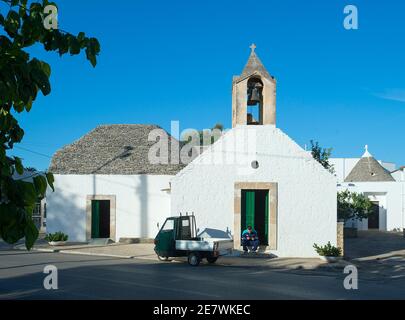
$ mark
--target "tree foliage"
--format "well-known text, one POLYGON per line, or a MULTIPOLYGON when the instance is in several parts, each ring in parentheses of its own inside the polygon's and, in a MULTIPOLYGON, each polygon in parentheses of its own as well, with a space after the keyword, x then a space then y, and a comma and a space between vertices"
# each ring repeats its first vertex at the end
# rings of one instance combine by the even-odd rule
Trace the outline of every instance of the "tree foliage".
POLYGON ((28 249, 32 247, 38 236, 38 232, 32 220, 32 211, 38 198, 44 196, 48 185, 53 189, 54 177, 49 173, 32 177, 32 182, 24 181, 15 177, 16 173, 23 174, 24 168, 21 158, 8 156, 7 152, 13 148, 14 144, 21 142, 24 135, 23 129, 19 125, 15 115, 19 113, 30 111, 40 91, 45 96, 51 93, 50 77, 51 69, 49 64, 30 55, 26 50, 34 45, 41 45, 45 51, 55 51, 61 56, 65 54, 76 55, 84 50, 86 57, 94 67, 97 62, 96 58, 100 50, 99 42, 94 38, 89 38, 82 31, 76 36, 60 30, 47 30, 44 26, 44 8, 48 5, 58 6, 54 3, 46 0, 39 2, 32 2, 28 5, 26 0, 0 0, 8 5, 7 12, 0 11, 0 28, 4 29, 0 33, 0 238, 9 243, 14 243, 23 238, 28 249))
POLYGON ((313 140, 310 141, 311 145, 311 153, 314 159, 318 161, 321 165, 331 173, 333 174, 335 172, 334 168, 332 164, 330 164, 329 159, 331 155, 332 151, 332 148, 324 148, 320 147, 318 142, 314 142, 313 140))
POLYGON ((373 205, 369 198, 363 194, 352 192, 348 191, 350 190, 340 191, 337 195, 338 207, 338 219, 343 220, 345 222, 351 219, 362 220, 368 218, 372 212, 373 205))

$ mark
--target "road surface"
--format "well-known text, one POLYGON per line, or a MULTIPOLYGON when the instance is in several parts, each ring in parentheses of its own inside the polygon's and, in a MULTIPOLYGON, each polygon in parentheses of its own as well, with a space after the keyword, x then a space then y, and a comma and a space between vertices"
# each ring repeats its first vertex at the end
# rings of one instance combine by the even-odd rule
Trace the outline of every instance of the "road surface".
POLYGON ((134 259, 123 259, 80 255, 23 251, 3 249, 0 253, 0 299, 205 299, 343 299, 374 299, 405 298, 405 282, 404 278, 387 280, 363 280, 360 273, 359 290, 345 290, 343 284, 344 274, 339 272, 311 271, 283 271, 266 268, 230 266, 222 266, 219 260, 217 265, 202 264, 198 267, 191 267, 185 263, 179 262, 164 263, 156 260, 134 259), (46 265, 55 265, 58 271, 58 290, 45 290, 43 283, 46 276, 43 272, 46 265))

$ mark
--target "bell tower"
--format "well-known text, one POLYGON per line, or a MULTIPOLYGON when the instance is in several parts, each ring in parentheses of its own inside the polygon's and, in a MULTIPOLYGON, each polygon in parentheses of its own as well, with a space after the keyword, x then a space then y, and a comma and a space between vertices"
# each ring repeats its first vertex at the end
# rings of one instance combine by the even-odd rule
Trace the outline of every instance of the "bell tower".
POLYGON ((251 51, 248 61, 240 76, 234 76, 232 87, 232 127, 239 125, 276 125, 276 81, 274 77, 270 75, 263 65, 256 53, 255 54, 256 44, 250 45, 251 51))

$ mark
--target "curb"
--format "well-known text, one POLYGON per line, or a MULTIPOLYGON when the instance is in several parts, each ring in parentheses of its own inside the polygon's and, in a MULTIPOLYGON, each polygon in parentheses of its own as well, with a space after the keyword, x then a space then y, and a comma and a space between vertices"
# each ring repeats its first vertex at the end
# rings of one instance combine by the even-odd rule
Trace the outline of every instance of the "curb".
MULTIPOLYGON (((84 252, 79 251, 63 250, 59 250, 55 251, 52 252, 56 252, 66 254, 85 255, 93 256, 108 257, 118 258, 125 259, 132 259, 136 257, 134 256, 117 255, 109 254, 98 253, 84 252)), ((45 248, 44 250, 46 250, 45 248)))
MULTIPOLYGON (((31 251, 43 252, 48 253, 56 253, 71 254, 82 255, 99 256, 119 258, 131 259, 136 258, 136 256, 132 256, 118 255, 98 253, 85 252, 69 250, 59 249, 52 249, 36 248, 32 248, 31 251)), ((14 247, 13 249, 24 251, 28 252, 25 247, 14 247)))

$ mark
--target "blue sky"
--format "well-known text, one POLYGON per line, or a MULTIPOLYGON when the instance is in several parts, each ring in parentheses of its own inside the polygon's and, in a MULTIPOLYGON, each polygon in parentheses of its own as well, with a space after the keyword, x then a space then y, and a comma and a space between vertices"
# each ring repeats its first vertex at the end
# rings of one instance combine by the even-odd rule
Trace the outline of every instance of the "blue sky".
POLYGON ((334 148, 333 157, 361 157, 365 143, 369 144, 371 153, 378 158, 405 166, 405 150, 401 144, 404 137, 405 99, 405 2, 396 0, 379 1, 319 0, 298 1, 294 0, 275 1, 264 0, 246 1, 233 0, 175 1, 122 0, 112 6, 111 1, 95 0, 59 1, 59 27, 74 33, 81 31, 98 38, 101 44, 101 53, 97 67, 93 69, 83 56, 63 57, 34 48, 31 52, 52 65, 52 95, 38 98, 31 112, 17 116, 27 134, 15 153, 25 158, 25 165, 43 169, 48 167, 50 158, 57 149, 79 138, 99 124, 132 123, 157 124, 169 130, 171 120, 179 120, 182 128, 209 128, 219 122, 229 128, 231 124, 231 88, 232 76, 241 73, 250 52, 249 46, 253 41, 257 46, 256 51, 271 74, 277 78, 277 126, 302 146, 312 139, 318 140, 322 146, 334 148), (349 4, 355 4, 359 11, 359 30, 348 31, 343 28, 343 8, 349 4))

